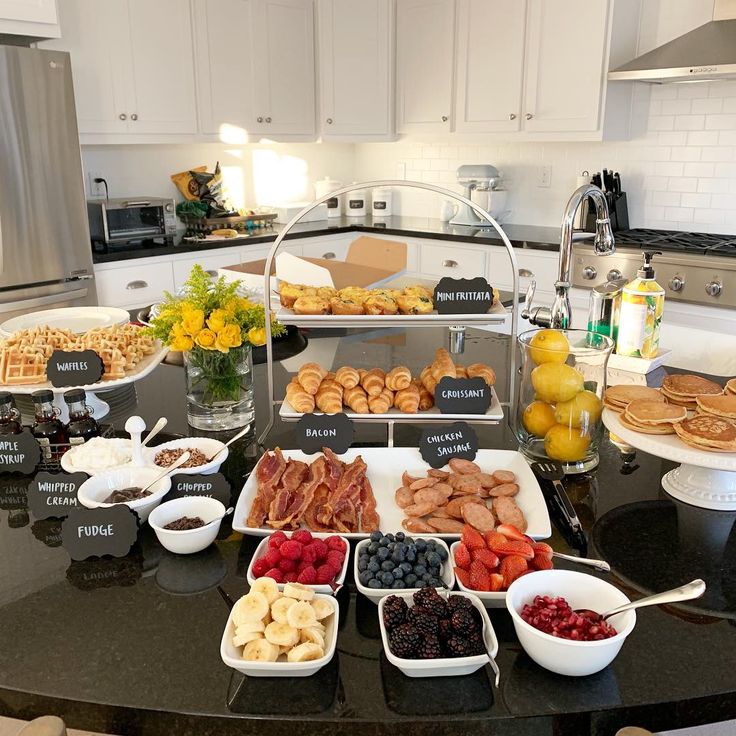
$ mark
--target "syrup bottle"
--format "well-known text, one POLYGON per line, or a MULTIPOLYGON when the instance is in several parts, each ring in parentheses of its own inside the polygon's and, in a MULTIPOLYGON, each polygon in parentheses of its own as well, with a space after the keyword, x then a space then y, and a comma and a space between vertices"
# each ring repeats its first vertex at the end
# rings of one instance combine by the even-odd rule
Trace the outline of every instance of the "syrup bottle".
POLYGON ((92 416, 92 411, 85 403, 85 392, 81 389, 72 389, 64 393, 64 400, 68 403, 70 419, 65 428, 71 446, 82 444, 92 437, 99 436, 100 432, 98 423, 92 416))
POLYGON ((58 411, 53 404, 54 393, 47 388, 33 392, 32 399, 34 403, 35 421, 31 428, 32 435, 38 440, 42 453, 42 460, 47 461, 59 458, 65 451, 68 445, 66 432, 62 423, 57 417, 58 411))
POLYGON ((22 432, 23 428, 19 420, 20 414, 16 407, 14 398, 10 392, 2 391, 0 394, 0 435, 18 434, 22 432))

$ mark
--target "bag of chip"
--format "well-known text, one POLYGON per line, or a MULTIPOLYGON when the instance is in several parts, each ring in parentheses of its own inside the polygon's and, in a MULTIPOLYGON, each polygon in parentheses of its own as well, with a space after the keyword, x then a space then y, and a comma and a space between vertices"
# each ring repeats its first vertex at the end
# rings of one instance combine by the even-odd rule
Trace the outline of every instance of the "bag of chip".
POLYGON ((170 178, 187 201, 196 201, 200 199, 199 192, 199 183, 195 180, 194 175, 206 172, 207 166, 203 165, 190 170, 181 172, 170 176, 170 178))

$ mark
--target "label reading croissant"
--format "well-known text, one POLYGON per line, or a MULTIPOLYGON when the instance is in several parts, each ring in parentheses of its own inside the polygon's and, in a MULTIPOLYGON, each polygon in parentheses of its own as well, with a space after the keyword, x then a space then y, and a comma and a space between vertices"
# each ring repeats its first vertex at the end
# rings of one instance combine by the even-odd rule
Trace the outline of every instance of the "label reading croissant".
POLYGON ((493 302, 493 290, 488 281, 482 277, 478 277, 471 279, 457 279, 444 276, 438 283, 434 291, 434 304, 439 314, 479 314, 489 312, 493 302))
POLYGON ((453 378, 445 376, 440 380, 435 390, 435 403, 442 414, 485 414, 491 404, 491 391, 485 380, 479 377, 471 378, 453 378))
POLYGON ((104 371, 104 365, 99 355, 94 350, 70 351, 54 350, 47 364, 47 376, 53 387, 81 386, 96 383, 101 379, 104 371))
POLYGON ((350 447, 353 441, 354 431, 354 424, 343 412, 334 414, 306 414, 301 417, 296 425, 297 443, 302 452, 310 455, 321 451, 325 446, 337 454, 345 453, 350 447))
POLYGON ((433 468, 440 468, 447 464, 451 458, 461 458, 474 461, 478 448, 478 442, 477 435, 466 422, 457 422, 449 425, 433 426, 423 431, 420 442, 420 452, 423 459, 433 468))

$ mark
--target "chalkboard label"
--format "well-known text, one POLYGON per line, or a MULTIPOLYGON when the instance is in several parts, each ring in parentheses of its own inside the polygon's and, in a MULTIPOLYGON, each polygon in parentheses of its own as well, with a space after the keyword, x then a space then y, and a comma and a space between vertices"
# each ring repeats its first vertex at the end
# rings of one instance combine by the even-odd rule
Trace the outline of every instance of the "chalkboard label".
POLYGON ((435 403, 441 413, 468 414, 485 414, 491 404, 491 391, 486 382, 481 377, 469 378, 459 378, 443 377, 438 384, 435 391, 435 403))
POLYGON ((339 205, 339 199, 336 197, 332 197, 326 201, 327 208, 330 209, 334 209, 338 207, 339 205))
POLYGON ((297 442, 301 450, 307 454, 313 454, 321 451, 323 447, 327 447, 337 454, 341 454, 347 451, 353 442, 354 426, 351 420, 343 413, 335 414, 306 414, 301 417, 296 425, 297 442))
POLYGON ((433 468, 440 468, 447 464, 451 458, 461 458, 471 460, 475 458, 478 448, 478 441, 477 436, 470 426, 464 422, 457 422, 450 425, 436 426, 424 430, 420 442, 420 452, 424 460, 433 468))
POLYGON ((41 450, 38 442, 29 429, 25 429, 18 434, 0 436, 0 473, 19 472, 25 474, 31 474, 35 469, 40 459, 41 450))
POLYGON ((81 508, 73 510, 62 523, 62 544, 74 560, 82 560, 93 556, 100 557, 106 555, 121 557, 126 555, 137 539, 138 524, 136 515, 126 504, 117 504, 111 507, 93 509, 81 508))
POLYGON ((72 561, 66 573, 67 580, 75 587, 85 591, 116 586, 127 587, 134 585, 142 576, 143 561, 140 555, 133 555, 117 559, 95 559, 83 561, 72 561))
POLYGON ((61 534, 61 529, 62 521, 59 519, 46 519, 33 522, 31 526, 31 530, 34 537, 48 547, 53 548, 60 547, 62 543, 61 534))
POLYGON ((74 351, 54 350, 47 364, 47 376, 53 387, 81 386, 95 383, 100 380, 104 372, 104 365, 99 355, 94 350, 74 351))
POLYGON ((29 477, 8 476, 0 477, 0 509, 5 510, 27 509, 28 505, 27 501, 28 487, 33 480, 29 477))
POLYGON ((172 486, 164 501, 170 500, 187 496, 206 496, 216 499, 228 507, 230 502, 231 492, 231 485, 221 473, 205 475, 198 474, 194 475, 179 474, 172 477, 172 486))
POLYGON ((458 279, 443 277, 435 287, 434 296, 435 307, 439 314, 472 314, 488 312, 493 302, 493 289, 484 277, 478 277, 471 279, 458 279))
POLYGON ((28 488, 28 506, 36 519, 43 519, 51 517, 63 517, 68 515, 71 510, 80 507, 77 497, 78 487, 90 477, 80 472, 72 474, 39 472, 28 488))

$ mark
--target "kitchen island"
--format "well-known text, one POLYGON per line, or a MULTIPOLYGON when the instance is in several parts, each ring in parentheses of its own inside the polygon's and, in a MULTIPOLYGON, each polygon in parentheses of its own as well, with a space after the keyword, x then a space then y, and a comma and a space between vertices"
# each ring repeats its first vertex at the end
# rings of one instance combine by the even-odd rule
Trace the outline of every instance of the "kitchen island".
MULTIPOLYGON (((258 540, 234 534, 224 524, 217 544, 193 557, 175 557, 162 549, 147 525, 127 558, 72 562, 59 544, 59 521, 36 521, 25 508, 25 490, 31 478, 3 477, 0 493, 0 714, 24 718, 58 712, 70 726, 121 734, 287 734, 297 729, 306 734, 463 734, 482 733, 521 736, 611 735, 622 725, 636 725, 659 730, 736 718, 736 536, 732 530, 736 514, 706 511, 672 500, 658 482, 672 464, 642 453, 623 453, 606 439, 597 472, 567 480, 566 486, 589 537, 588 556, 600 556, 612 564, 610 579, 634 599, 702 576, 709 586, 704 598, 687 604, 640 611, 635 628, 611 667, 581 680, 554 675, 538 667, 521 649, 506 610, 489 611, 500 642, 501 689, 494 689, 489 667, 462 678, 408 679, 389 663, 382 651, 376 607, 356 591, 349 571, 347 585, 339 592, 340 616, 337 652, 332 662, 311 678, 275 679, 245 678, 222 664, 218 650, 230 603, 246 591, 245 572, 258 540)), ((339 341, 312 336, 307 351, 275 369, 277 396, 284 388, 289 370, 304 360, 334 355, 334 365, 405 362, 413 369, 427 356, 426 343, 443 344, 443 329, 346 336, 339 341)), ((169 431, 186 433, 183 370, 163 364, 146 379, 108 399, 114 409, 109 419, 120 429, 130 413, 140 413, 150 426, 161 415, 169 416, 169 431)), ((500 371, 498 385, 503 387, 507 336, 470 330, 466 345, 467 361, 485 359, 500 371)), ((233 485, 233 500, 259 454, 253 443, 242 442, 222 468, 233 485)), ((482 447, 516 448, 514 436, 505 424, 478 429, 482 447)), ((376 445, 385 440, 384 428, 360 424, 355 443, 376 445)), ((277 423, 267 446, 293 447, 292 425, 277 423)), ((420 429, 401 424, 395 434, 397 445, 416 446, 420 429)), ((553 527, 552 547, 573 553, 576 542, 553 527)), ((256 390, 258 425, 265 423, 264 391, 256 390)), ((265 384, 265 366, 255 367, 257 387, 265 384)))

